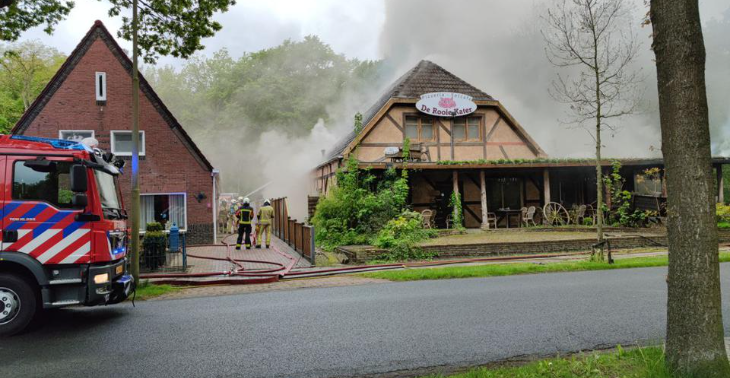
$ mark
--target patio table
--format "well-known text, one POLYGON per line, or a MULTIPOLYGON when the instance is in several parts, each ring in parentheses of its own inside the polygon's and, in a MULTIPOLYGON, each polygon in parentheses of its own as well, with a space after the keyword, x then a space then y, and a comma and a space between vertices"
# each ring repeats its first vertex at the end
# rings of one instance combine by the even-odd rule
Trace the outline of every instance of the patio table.
MULTIPOLYGON (((495 211, 498 217, 497 224, 499 224, 506 216, 507 224, 507 228, 511 228, 511 219, 513 215, 517 215, 521 217, 521 210, 517 209, 512 209, 506 208, 504 209, 499 209, 495 211)), ((519 223, 519 219, 517 225, 519 226, 520 222, 519 223)))

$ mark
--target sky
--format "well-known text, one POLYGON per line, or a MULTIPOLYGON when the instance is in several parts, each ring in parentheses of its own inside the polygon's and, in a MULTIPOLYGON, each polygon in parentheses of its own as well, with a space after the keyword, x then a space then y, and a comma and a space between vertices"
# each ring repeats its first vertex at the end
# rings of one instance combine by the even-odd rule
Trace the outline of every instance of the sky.
MULTIPOLYGON (((380 0, 319 0, 315 1, 295 0, 269 0, 263 1, 239 0, 227 13, 214 17, 223 25, 223 29, 212 38, 205 39, 203 43, 207 48, 202 53, 210 55, 221 48, 227 48, 233 57, 237 57, 244 53, 276 46, 286 39, 300 40, 307 35, 318 35, 336 51, 350 57, 362 59, 376 59, 380 57, 378 36, 384 22, 384 3, 380 0)), ((114 35, 121 25, 120 17, 110 18, 107 13, 110 6, 107 1, 87 0, 75 0, 76 5, 67 19, 59 24, 54 34, 50 37, 39 27, 24 33, 22 40, 38 39, 66 54, 70 53, 96 20, 101 20, 114 35)), ((182 60, 162 57, 158 63, 179 66, 182 60)), ((131 43, 120 39, 121 46, 131 52, 131 43)))

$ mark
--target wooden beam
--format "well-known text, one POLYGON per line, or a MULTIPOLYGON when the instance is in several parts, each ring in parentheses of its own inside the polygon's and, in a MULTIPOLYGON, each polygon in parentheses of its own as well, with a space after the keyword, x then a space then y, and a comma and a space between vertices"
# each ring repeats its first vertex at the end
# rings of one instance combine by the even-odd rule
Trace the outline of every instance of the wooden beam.
POLYGON ((438 191, 438 190, 435 184, 424 174, 425 175, 420 175, 420 176, 434 191, 438 191))
POLYGON ((441 131, 439 126, 438 125, 435 129, 436 134, 437 152, 437 161, 441 161, 441 148, 440 135, 441 131))
POLYGON ((543 182, 544 200, 544 204, 551 202, 550 183, 549 169, 544 169, 543 172, 543 182))
POLYGON ((509 158, 503 146, 501 145, 499 145, 499 148, 504 156, 505 159, 509 159, 509 158))
POLYGON ((404 129, 388 112, 387 114, 386 112, 385 117, 392 122, 395 127, 399 129, 402 133, 405 133, 404 129))
MULTIPOLYGON (((482 218, 475 213, 468 205, 465 205, 464 207, 463 205, 463 209, 472 216, 473 216, 476 221, 477 219, 477 222, 482 223, 482 218)), ((463 226, 467 225, 466 224, 465 218, 463 226)))
POLYGON ((480 187, 480 183, 473 177, 469 174, 468 173, 464 173, 465 176, 478 188, 480 187))
POLYGON ((480 178, 481 202, 481 211, 482 215, 481 226, 482 229, 489 229, 489 225, 487 220, 488 218, 487 196, 486 185, 485 174, 484 170, 480 170, 479 174, 480 178))
POLYGON ((488 133, 485 139, 485 142, 488 142, 491 137, 496 129, 496 128, 501 120, 501 116, 500 118, 499 115, 497 119, 488 133))

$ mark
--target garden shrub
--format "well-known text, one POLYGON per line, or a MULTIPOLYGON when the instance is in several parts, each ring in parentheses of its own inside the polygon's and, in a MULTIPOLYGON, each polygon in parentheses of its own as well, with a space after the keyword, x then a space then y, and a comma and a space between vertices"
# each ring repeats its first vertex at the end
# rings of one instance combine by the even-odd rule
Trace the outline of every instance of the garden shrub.
POLYGON ((147 224, 146 229, 142 243, 143 248, 142 255, 146 267, 152 270, 156 270, 159 266, 164 265, 167 242, 167 238, 164 232, 164 226, 157 222, 151 222, 147 224))
MULTIPOLYGON (((631 227, 641 227, 646 226, 649 219, 658 215, 656 211, 650 211, 632 210, 632 193, 622 188, 625 182, 624 178, 620 175, 621 163, 615 160, 612 165, 612 172, 604 178, 604 183, 610 195, 612 206, 610 210, 605 202, 602 209, 607 214, 606 223, 614 226, 631 227)), ((656 175, 653 171, 648 170, 646 171, 656 175)))
POLYGON ((427 259, 432 257, 436 254, 425 252, 417 246, 417 242, 436 236, 437 232, 435 230, 423 228, 423 220, 420 213, 409 211, 405 211, 397 217, 389 221, 378 233, 374 240, 374 245, 380 248, 387 249, 388 253, 379 256, 380 259, 392 261, 398 261, 418 259, 427 259))
POLYGON ((408 195, 408 175, 407 170, 402 170, 400 174, 394 169, 390 169, 385 172, 382 178, 378 179, 369 171, 359 169, 357 160, 351 156, 348 160, 346 167, 337 172, 337 184, 328 195, 319 201, 312 223, 315 227, 316 239, 319 246, 329 252, 339 246, 346 245, 367 244, 388 221, 396 217, 405 209, 408 195))
POLYGON ((460 193, 456 192, 452 192, 450 199, 450 203, 449 204, 452 209, 452 228, 455 229, 460 230, 464 228, 463 219, 463 211, 461 197, 460 193))

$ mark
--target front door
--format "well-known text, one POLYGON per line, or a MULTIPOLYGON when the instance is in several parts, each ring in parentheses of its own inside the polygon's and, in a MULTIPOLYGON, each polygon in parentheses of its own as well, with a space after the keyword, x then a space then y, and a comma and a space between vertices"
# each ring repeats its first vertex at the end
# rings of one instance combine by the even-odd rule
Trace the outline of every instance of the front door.
POLYGON ((45 166, 26 162, 38 159, 33 156, 7 157, 6 170, 6 182, 12 182, 12 186, 6 194, 6 199, 3 211, 3 246, 5 251, 25 253, 33 257, 43 264, 74 264, 90 262, 91 240, 90 223, 76 220, 77 215, 83 212, 84 208, 74 208, 73 201, 74 194, 70 189, 70 169, 73 163, 70 158, 45 158, 51 162, 45 166))

